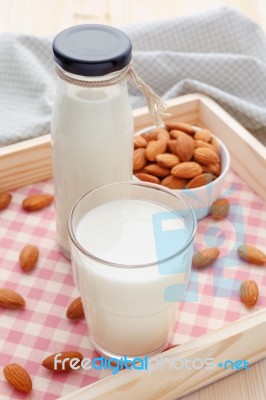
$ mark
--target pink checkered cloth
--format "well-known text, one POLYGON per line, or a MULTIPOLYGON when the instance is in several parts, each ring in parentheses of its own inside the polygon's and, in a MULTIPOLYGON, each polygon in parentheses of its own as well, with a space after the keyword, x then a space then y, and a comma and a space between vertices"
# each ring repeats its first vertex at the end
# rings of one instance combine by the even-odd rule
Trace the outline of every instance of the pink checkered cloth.
MULTIPOLYGON (((88 338, 88 330, 85 320, 74 322, 68 320, 65 315, 67 306, 78 294, 73 282, 70 263, 58 252, 55 235, 55 211, 53 206, 34 213, 25 212, 20 205, 26 196, 41 192, 53 193, 53 181, 46 181, 14 191, 11 206, 0 213, 0 287, 10 288, 21 294, 27 301, 25 309, 19 310, 9 310, 1 309, 0 340, 0 360, 2 368, 9 363, 19 363, 27 369, 33 379, 33 390, 27 398, 34 400, 52 400, 93 382, 111 373, 111 371, 81 370, 68 373, 52 373, 41 366, 42 360, 51 354, 68 350, 78 350, 86 357, 92 358, 97 357, 88 338), (36 269, 29 273, 22 273, 18 260, 20 250, 28 243, 35 244, 40 248, 40 257, 36 269)), ((237 176, 231 172, 226 177, 223 189, 231 204, 230 215, 225 220, 218 222, 209 217, 200 221, 196 241, 197 249, 219 245, 222 257, 216 261, 214 266, 198 273, 193 271, 186 297, 181 304, 172 339, 173 344, 183 343, 232 321, 266 306, 266 268, 248 265, 236 256, 236 247, 244 241, 266 250, 266 204, 237 176), (254 309, 250 312, 239 300, 238 292, 241 281, 251 278, 258 283, 260 290, 260 298, 254 309)), ((16 391, 6 382, 1 371, 0 400, 13 399, 25 399, 24 395, 16 391)))

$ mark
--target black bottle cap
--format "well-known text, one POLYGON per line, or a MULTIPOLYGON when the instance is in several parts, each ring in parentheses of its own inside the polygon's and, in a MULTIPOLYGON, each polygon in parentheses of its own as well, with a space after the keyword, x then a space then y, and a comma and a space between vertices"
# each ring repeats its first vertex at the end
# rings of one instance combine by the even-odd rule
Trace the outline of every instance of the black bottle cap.
POLYGON ((115 28, 108 26, 97 24, 85 24, 68 28, 58 34, 53 41, 53 45, 54 59, 57 64, 66 71, 74 74, 86 76, 102 76, 122 69, 128 65, 131 59, 132 53, 132 46, 130 40, 126 34, 115 28))

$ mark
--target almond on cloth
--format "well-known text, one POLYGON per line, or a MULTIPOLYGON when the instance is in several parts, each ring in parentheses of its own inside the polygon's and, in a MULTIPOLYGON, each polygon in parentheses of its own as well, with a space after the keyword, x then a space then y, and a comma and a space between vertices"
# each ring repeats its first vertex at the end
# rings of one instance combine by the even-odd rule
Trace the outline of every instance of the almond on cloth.
POLYGON ((220 199, 215 200, 211 207, 211 217, 217 220, 221 220, 225 218, 228 214, 230 205, 228 199, 224 198, 220 198, 220 199))
POLYGON ((65 351, 63 352, 59 352, 51 355, 46 358, 42 361, 42 365, 47 369, 51 371, 62 372, 66 372, 72 370, 71 365, 76 366, 80 365, 81 362, 83 358, 83 356, 80 352, 74 351, 65 351))
POLYGON ((254 307, 258 300, 259 296, 259 290, 258 286, 256 282, 252 280, 247 280, 242 283, 240 287, 240 298, 243 303, 248 307, 254 307))
POLYGON ((204 173, 204 174, 199 175, 189 181, 186 186, 186 189, 190 189, 195 188, 206 185, 207 184, 213 181, 213 174, 208 173, 204 173))
POLYGON ((49 194, 40 194, 36 195, 28 196, 28 197, 24 199, 22 204, 24 209, 28 211, 37 211, 42 209, 48 206, 53 202, 54 198, 55 197, 49 194))
POLYGON ((78 297, 71 302, 68 307, 67 310, 66 314, 67 318, 72 320, 75 319, 79 319, 84 318, 84 311, 81 299, 81 297, 78 297))
POLYGON ((6 308, 9 309, 16 309, 21 308, 25 306, 25 301, 23 297, 19 294, 11 289, 1 288, 0 291, 0 307, 6 308))
POLYGON ((13 196, 9 193, 5 192, 4 193, 0 193, 0 210, 6 209, 9 205, 11 201, 12 197, 13 196))
POLYGON ((212 247, 214 248, 207 248, 200 251, 194 254, 192 261, 193 266, 198 269, 201 269, 207 267, 213 263, 215 262, 215 261, 219 256, 220 252, 218 248, 212 247))
POLYGON ((29 393, 32 389, 32 381, 30 376, 26 370, 21 366, 15 363, 8 365, 4 367, 3 372, 6 379, 14 388, 21 392, 25 393, 29 393))
POLYGON ((20 265, 23 271, 27 272, 32 270, 36 265, 39 257, 39 251, 37 246, 31 245, 26 245, 21 251, 19 257, 19 259, 20 265))
POLYGON ((262 265, 266 264, 266 254, 254 246, 246 244, 242 244, 244 245, 239 246, 237 250, 239 257, 243 260, 251 264, 262 265))

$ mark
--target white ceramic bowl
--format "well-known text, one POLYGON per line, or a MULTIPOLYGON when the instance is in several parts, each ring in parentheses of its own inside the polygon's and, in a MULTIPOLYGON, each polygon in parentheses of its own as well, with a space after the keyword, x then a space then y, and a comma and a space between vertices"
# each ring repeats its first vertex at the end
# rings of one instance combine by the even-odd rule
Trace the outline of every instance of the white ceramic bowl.
MULTIPOLYGON (((212 203, 220 197, 222 188, 222 184, 225 177, 229 169, 230 163, 230 155, 226 147, 221 140, 214 135, 220 145, 221 171, 220 176, 210 183, 206 185, 197 188, 189 189, 183 189, 177 190, 169 189, 182 195, 186 199, 193 209, 195 213, 198 221, 199 220, 207 216, 210 212, 211 207, 212 203)), ((139 135, 143 133, 147 133, 153 130, 155 128, 154 126, 142 130, 135 133, 135 135, 139 135)), ((133 177, 134 180, 140 180, 134 176, 133 177)))

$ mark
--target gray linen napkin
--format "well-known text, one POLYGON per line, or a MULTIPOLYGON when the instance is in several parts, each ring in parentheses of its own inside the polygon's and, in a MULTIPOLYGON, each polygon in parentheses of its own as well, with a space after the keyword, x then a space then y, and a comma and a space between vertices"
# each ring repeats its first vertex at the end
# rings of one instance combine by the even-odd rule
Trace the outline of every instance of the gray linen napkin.
MULTIPOLYGON (((200 92, 209 96, 216 101, 260 140, 266 145, 266 36, 256 24, 235 10, 227 8, 190 16, 124 27, 122 28, 131 38, 134 50, 133 61, 138 73, 164 100, 188 93, 200 92)), ((48 133, 50 129, 50 122, 56 82, 51 50, 52 39, 16 34, 0 34, 0 147, 16 142, 48 133)), ((130 84, 129 90, 132 106, 136 108, 145 104, 143 96, 130 84)))

